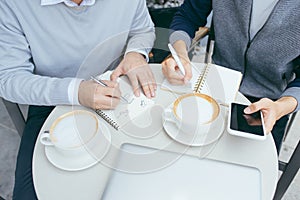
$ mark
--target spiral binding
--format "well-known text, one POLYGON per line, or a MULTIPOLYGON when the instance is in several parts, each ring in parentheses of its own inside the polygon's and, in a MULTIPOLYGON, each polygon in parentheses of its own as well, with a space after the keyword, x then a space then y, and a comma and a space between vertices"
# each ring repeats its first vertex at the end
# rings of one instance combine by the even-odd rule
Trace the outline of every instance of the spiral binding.
POLYGON ((206 78, 208 74, 209 70, 209 64, 206 64, 205 68, 201 74, 198 78, 196 83, 194 87, 194 92, 199 93, 200 93, 200 92, 204 86, 206 78))
POLYGON ((117 122, 113 121, 108 115, 101 110, 98 109, 94 111, 101 117, 114 128, 117 130, 119 129, 119 124, 118 126, 117 122))

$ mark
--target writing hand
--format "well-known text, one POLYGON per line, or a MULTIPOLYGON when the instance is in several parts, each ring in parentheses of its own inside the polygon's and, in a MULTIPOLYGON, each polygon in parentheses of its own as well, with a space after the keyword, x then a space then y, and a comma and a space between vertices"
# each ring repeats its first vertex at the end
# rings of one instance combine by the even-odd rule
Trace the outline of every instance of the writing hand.
POLYGON ((162 70, 164 75, 171 84, 178 85, 182 85, 188 83, 188 82, 192 77, 192 73, 190 63, 187 52, 185 43, 182 41, 176 41, 173 46, 178 55, 181 62, 184 68, 185 74, 185 75, 182 74, 179 69, 178 65, 175 61, 173 57, 171 56, 165 59, 162 63, 162 70))
POLYGON ((78 94, 78 99, 80 104, 87 107, 94 109, 112 109, 116 107, 119 103, 121 94, 118 83, 111 81, 102 81, 108 86, 106 87, 101 85, 97 83, 92 80, 87 80, 89 81, 82 81, 80 84, 78 94))

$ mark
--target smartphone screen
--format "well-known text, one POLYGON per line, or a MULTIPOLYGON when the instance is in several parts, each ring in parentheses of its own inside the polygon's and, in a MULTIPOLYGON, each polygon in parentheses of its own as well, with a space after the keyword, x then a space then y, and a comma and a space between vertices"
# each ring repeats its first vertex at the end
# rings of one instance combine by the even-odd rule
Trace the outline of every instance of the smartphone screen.
POLYGON ((262 123, 261 115, 260 111, 256 112, 252 114, 244 114, 244 109, 248 106, 239 104, 233 103, 232 102, 231 110, 230 129, 234 130, 253 134, 261 136, 264 136, 264 131, 262 123))

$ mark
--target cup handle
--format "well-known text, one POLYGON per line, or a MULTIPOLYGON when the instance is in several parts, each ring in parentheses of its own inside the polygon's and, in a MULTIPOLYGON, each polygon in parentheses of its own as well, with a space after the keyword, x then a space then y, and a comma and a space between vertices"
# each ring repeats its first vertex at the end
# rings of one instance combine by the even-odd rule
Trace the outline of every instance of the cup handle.
POLYGON ((164 112, 164 118, 165 120, 176 124, 176 122, 173 116, 172 115, 172 110, 168 109, 167 108, 164 112))
POLYGON ((49 131, 45 131, 41 134, 40 141, 43 145, 50 146, 51 146, 55 145, 51 142, 50 135, 49 131))

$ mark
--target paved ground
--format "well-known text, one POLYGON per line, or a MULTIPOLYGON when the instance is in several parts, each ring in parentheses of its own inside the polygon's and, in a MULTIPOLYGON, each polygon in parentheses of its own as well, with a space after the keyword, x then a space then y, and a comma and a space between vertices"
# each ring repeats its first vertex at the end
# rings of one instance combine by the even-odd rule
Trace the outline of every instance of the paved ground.
MULTIPOLYGON (((3 105, 1 100, 0 103, 0 149, 1 147, 0 156, 0 196, 8 200, 12 198, 12 194, 14 179, 14 174, 16 158, 20 140, 19 136, 14 128, 14 127, 7 114, 6 110, 3 105)), ((292 129, 283 145, 280 155, 280 160, 288 160, 300 137, 300 115, 298 115, 293 125, 292 129)), ((284 197, 284 199, 289 200, 300 200, 300 177, 299 172, 297 176, 284 197)))

